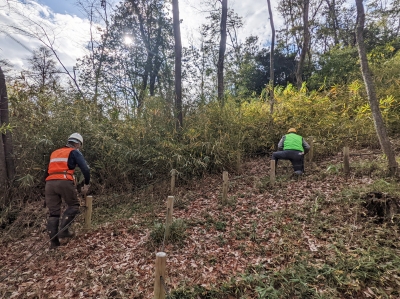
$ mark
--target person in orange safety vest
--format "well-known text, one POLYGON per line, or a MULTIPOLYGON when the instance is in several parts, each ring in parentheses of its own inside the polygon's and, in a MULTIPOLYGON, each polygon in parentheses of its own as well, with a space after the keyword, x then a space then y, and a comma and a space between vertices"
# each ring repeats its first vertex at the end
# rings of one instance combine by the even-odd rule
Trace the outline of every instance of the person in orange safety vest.
POLYGON ((70 238, 74 236, 67 226, 72 222, 79 212, 79 208, 80 204, 77 195, 74 173, 76 166, 79 167, 84 177, 84 185, 81 190, 86 193, 89 188, 90 178, 90 169, 82 154, 79 150, 83 144, 83 137, 78 133, 73 133, 68 139, 66 146, 56 150, 51 154, 48 169, 48 174, 46 178, 45 193, 45 201, 49 211, 49 217, 47 223, 47 229, 51 242, 50 249, 57 248, 60 244, 59 238, 70 238), (60 221, 62 200, 63 198, 67 206, 62 216, 60 221))

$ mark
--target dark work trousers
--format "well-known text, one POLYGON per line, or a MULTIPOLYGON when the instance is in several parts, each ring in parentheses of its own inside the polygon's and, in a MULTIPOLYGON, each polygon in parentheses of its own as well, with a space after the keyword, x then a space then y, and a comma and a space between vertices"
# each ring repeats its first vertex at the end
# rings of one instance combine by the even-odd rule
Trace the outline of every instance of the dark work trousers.
POLYGON ((73 208, 73 210, 79 210, 80 203, 77 196, 77 192, 73 181, 65 180, 50 180, 46 181, 45 190, 45 197, 46 205, 49 210, 49 217, 60 217, 62 200, 63 199, 69 208, 73 208))
POLYGON ((292 164, 294 172, 295 171, 299 171, 304 172, 304 155, 301 151, 293 150, 285 150, 281 151, 273 152, 272 156, 272 160, 275 160, 277 165, 279 159, 288 160, 290 160, 292 164))

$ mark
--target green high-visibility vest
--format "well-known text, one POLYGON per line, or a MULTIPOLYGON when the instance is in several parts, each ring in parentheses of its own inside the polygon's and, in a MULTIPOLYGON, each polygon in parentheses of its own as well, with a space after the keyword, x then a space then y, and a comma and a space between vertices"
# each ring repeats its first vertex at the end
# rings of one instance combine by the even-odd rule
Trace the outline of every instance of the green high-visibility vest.
POLYGON ((303 140, 302 136, 298 135, 294 133, 290 133, 286 135, 285 136, 285 141, 284 139, 283 149, 286 150, 296 150, 304 152, 304 149, 302 143, 303 143, 302 139, 303 140))

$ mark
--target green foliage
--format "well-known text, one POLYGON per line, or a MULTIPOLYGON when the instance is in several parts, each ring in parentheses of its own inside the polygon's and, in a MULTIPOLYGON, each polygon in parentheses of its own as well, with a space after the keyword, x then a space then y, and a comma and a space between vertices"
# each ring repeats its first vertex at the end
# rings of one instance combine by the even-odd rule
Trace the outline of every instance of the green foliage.
POLYGON ((219 221, 215 222, 215 229, 218 231, 225 231, 226 227, 226 223, 222 221, 219 221))
MULTIPOLYGON (((226 104, 222 109, 216 102, 204 105, 186 114, 184 122, 185 126, 180 136, 175 131, 175 122, 171 114, 169 105, 158 98, 148 98, 141 114, 135 117, 122 116, 109 118, 107 112, 102 112, 94 105, 78 98, 47 97, 41 106, 35 105, 28 93, 17 89, 9 93, 12 104, 12 122, 16 154, 19 158, 18 163, 18 180, 29 174, 33 179, 32 186, 43 186, 43 177, 46 170, 50 152, 64 145, 68 136, 73 132, 80 132, 85 139, 82 151, 91 168, 93 176, 93 186, 100 190, 110 189, 119 190, 128 190, 149 181, 161 178, 167 178, 170 169, 176 168, 183 177, 197 176, 203 173, 234 169, 238 153, 247 154, 270 151, 274 149, 278 140, 288 127, 297 127, 303 136, 313 135, 323 142, 328 138, 374 131, 366 109, 355 111, 361 101, 357 91, 346 91, 338 87, 326 95, 314 93, 299 92, 290 85, 286 88, 277 88, 275 111, 272 119, 269 113, 269 105, 263 101, 258 99, 237 103, 234 98, 228 97, 226 104), (48 113, 41 112, 44 108, 48 113)), ((341 145, 326 142, 316 150, 333 151, 341 145), (335 149, 330 147, 336 145, 335 149)), ((388 101, 387 106, 395 105, 397 101, 388 101)), ((391 109, 387 109, 389 118, 391 109)))
POLYGON ((400 52, 397 52, 397 54, 386 60, 372 65, 372 69, 375 75, 376 88, 378 97, 380 100, 380 106, 386 123, 389 129, 394 133, 399 133, 400 123, 400 107, 399 103, 400 95, 400 82, 398 79, 400 76, 400 52))
POLYGON ((342 85, 347 84, 357 79, 361 79, 360 66, 359 67, 357 47, 348 47, 344 48, 340 47, 336 47, 331 50, 319 56, 318 67, 318 71, 313 73, 308 82, 311 89, 328 88, 338 84, 342 85))
POLYGON ((301 90, 299 91, 290 84, 285 88, 276 88, 276 100, 277 102, 274 115, 274 123, 281 132, 286 132, 287 128, 292 127, 296 127, 299 133, 307 139, 307 136, 312 136, 319 146, 315 146, 316 154, 324 154, 335 153, 341 150, 345 141, 356 146, 361 139, 370 144, 376 144, 376 139, 374 135, 373 123, 369 114, 358 109, 365 101, 361 96, 360 91, 362 85, 358 81, 354 81, 350 86, 335 86, 326 92, 321 92, 301 90))
MULTIPOLYGON (((368 103, 362 81, 358 80, 351 81, 346 85, 337 84, 327 89, 328 83, 320 91, 308 91, 305 83, 300 91, 292 85, 275 87, 275 98, 274 113, 270 115, 270 107, 265 94, 259 98, 240 95, 236 97, 228 94, 224 108, 214 101, 191 108, 187 107, 184 116, 184 126, 181 132, 176 132, 173 106, 160 97, 145 97, 141 110, 134 113, 108 98, 101 103, 82 99, 69 90, 59 89, 57 93, 50 89, 43 88, 40 92, 17 80, 9 85, 10 117, 17 167, 16 184, 42 189, 50 152, 64 145, 68 136, 74 132, 80 132, 85 140, 82 151, 91 168, 93 176, 92 190, 96 192, 107 190, 130 191, 154 181, 168 179, 170 169, 177 169, 181 178, 189 178, 211 172, 234 171, 238 155, 267 154, 276 149, 277 142, 289 127, 296 127, 299 133, 306 138, 313 136, 316 156, 337 153, 345 143, 354 147, 378 144, 368 103)), ((400 55, 392 55, 387 63, 383 63, 377 86, 383 116, 392 132, 396 132, 400 126, 399 83, 396 76, 400 69, 400 55)), ((27 188, 19 190, 25 192, 27 188)))
POLYGON ((12 128, 10 124, 3 123, 2 125, 1 123, 0 130, 0 134, 1 134, 5 135, 8 131, 12 132, 12 128))
POLYGON ((333 173, 338 174, 341 169, 341 166, 335 165, 330 165, 326 168, 326 172, 329 173, 333 173))
POLYGON ((184 220, 180 219, 176 219, 178 220, 173 221, 170 227, 170 233, 168 237, 169 238, 165 238, 165 225, 161 223, 155 223, 153 228, 150 233, 148 242, 147 243, 148 247, 152 248, 152 249, 156 248, 160 248, 164 242, 172 243, 177 246, 180 246, 184 244, 186 237, 186 230, 187 226, 184 220))

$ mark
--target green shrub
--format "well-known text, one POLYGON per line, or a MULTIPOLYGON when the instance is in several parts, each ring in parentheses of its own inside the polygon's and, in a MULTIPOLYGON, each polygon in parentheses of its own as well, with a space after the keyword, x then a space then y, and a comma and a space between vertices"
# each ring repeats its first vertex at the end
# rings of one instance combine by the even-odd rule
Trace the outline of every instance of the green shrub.
POLYGON ((165 239, 165 224, 159 223, 155 223, 153 229, 151 230, 147 244, 148 247, 152 249, 159 248, 167 242, 173 244, 177 246, 181 246, 184 244, 186 237, 186 230, 187 226, 184 220, 180 219, 176 219, 178 220, 173 221, 170 227, 169 237, 165 239))

